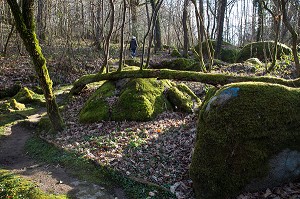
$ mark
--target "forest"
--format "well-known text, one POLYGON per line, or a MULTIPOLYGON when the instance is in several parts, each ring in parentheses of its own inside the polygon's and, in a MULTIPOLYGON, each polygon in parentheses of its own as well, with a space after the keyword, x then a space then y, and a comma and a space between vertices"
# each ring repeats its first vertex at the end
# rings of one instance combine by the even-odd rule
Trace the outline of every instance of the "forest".
POLYGON ((143 199, 147 198, 210 199, 300 198, 300 37, 300 1, 295 0, 69 0, 0 0, 0 198, 52 198, 143 199))

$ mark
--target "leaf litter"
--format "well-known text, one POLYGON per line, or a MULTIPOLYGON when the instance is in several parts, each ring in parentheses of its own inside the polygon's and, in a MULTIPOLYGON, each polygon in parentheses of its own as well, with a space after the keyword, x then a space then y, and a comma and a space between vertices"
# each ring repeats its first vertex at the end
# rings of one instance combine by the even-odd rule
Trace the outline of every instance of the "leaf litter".
MULTIPOLYGON (((180 199, 195 198, 192 187, 192 181, 189 176, 188 172, 195 143, 197 118, 196 114, 187 114, 176 112, 164 112, 152 121, 144 122, 124 121, 120 122, 112 121, 105 121, 88 124, 83 124, 79 122, 78 115, 81 108, 88 97, 95 91, 92 89, 85 91, 79 96, 72 99, 63 112, 63 116, 68 127, 63 131, 54 136, 48 135, 45 138, 55 143, 68 150, 72 150, 83 155, 87 158, 92 159, 103 165, 108 166, 121 172, 125 175, 160 185, 168 189, 180 199)), ((267 198, 300 198, 300 183, 291 183, 290 184, 274 188, 272 190, 268 189, 264 192, 248 193, 243 193, 235 198, 240 199, 267 198)), ((150 197, 156 193, 149 193, 150 197)))

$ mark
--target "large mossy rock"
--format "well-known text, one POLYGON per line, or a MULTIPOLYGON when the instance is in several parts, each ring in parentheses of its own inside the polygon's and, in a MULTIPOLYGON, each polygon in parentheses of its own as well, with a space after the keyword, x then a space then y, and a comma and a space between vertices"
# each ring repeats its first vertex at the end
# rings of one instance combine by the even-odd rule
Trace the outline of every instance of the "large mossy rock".
POLYGON ((123 79, 116 81, 107 81, 100 87, 96 91, 88 100, 80 111, 80 122, 88 123, 106 120, 125 121, 123 120, 132 121, 147 121, 152 119, 164 111, 169 110, 176 110, 184 112, 192 112, 194 108, 197 108, 201 102, 199 98, 185 85, 176 85, 168 80, 158 80, 154 78, 144 79, 138 78, 136 79, 123 79), (170 96, 172 96, 172 102, 169 101, 170 96), (177 91, 172 93, 172 90, 177 91))
POLYGON ((146 121, 151 119, 167 109, 171 109, 171 107, 163 93, 165 89, 169 88, 171 86, 171 82, 167 80, 143 79, 137 78, 139 79, 125 79, 117 81, 108 81, 101 86, 89 99, 80 112, 80 122, 94 122, 104 120, 111 120, 122 121, 126 120, 131 121, 146 121))
POLYGON ((81 109, 79 117, 80 122, 84 122, 86 123, 99 121, 104 120, 110 120, 109 107, 110 109, 109 104, 107 99, 108 99, 113 96, 116 89, 115 83, 108 81, 98 88, 95 92, 88 100, 82 109, 81 109))
POLYGON ((151 68, 156 69, 167 69, 176 70, 193 71, 200 71, 201 69, 198 65, 196 61, 192 59, 182 58, 176 58, 178 59, 168 60, 163 60, 162 62, 156 63, 152 63, 150 64, 151 68))
MULTIPOLYGON (((273 49, 275 44, 274 41, 263 41, 261 42, 256 42, 250 43, 244 46, 240 52, 238 56, 238 61, 241 62, 245 61, 250 58, 255 57, 259 59, 260 60, 264 61, 264 62, 272 59, 271 57, 273 53, 273 49), (265 59, 267 58, 268 60, 265 59)), ((277 59, 279 59, 284 55, 291 55, 292 52, 290 48, 284 44, 278 43, 277 48, 277 59)))
MULTIPOLYGON (((233 63, 237 61, 236 60, 240 50, 239 49, 238 47, 231 44, 227 42, 223 41, 222 44, 221 50, 220 59, 221 60, 225 62, 233 63)), ((204 56, 204 57, 208 57, 208 49, 206 43, 207 42, 202 42, 202 52, 204 56)), ((216 40, 209 40, 209 41, 213 47, 214 51, 216 47, 216 40)), ((195 49, 198 53, 199 49, 199 45, 197 45, 196 47, 195 45, 195 49)))
POLYGON ((211 98, 206 100, 200 111, 196 143, 191 165, 190 172, 197 198, 227 198, 238 194, 243 191, 256 191, 272 187, 295 179, 300 177, 300 89, 291 88, 275 84, 261 83, 239 83, 225 86, 216 92, 211 98))
POLYGON ((25 87, 21 89, 13 98, 17 101, 21 103, 39 103, 44 104, 45 102, 44 96, 42 95, 37 94, 31 90, 26 87, 25 87))
POLYGON ((131 80, 127 83, 125 88, 122 90, 118 100, 112 110, 112 119, 118 121, 126 120, 135 121, 145 121, 150 120, 167 109, 171 109, 171 107, 163 93, 165 89, 169 88, 171 86, 171 82, 168 80, 158 80, 154 78, 146 79, 139 78, 131 80))
POLYGON ((201 101, 194 93, 191 89, 184 84, 181 84, 174 86, 167 90, 166 94, 169 101, 172 105, 174 107, 175 111, 180 111, 190 113, 194 112, 194 110, 196 110, 201 103, 201 101))

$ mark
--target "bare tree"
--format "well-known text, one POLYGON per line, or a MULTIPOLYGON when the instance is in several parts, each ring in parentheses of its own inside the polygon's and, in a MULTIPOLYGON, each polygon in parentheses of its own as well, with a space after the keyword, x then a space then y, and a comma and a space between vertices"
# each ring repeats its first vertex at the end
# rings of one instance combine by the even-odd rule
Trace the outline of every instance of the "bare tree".
POLYGON ((223 39, 224 22, 226 9, 227 4, 227 0, 219 0, 219 4, 218 19, 218 29, 217 40, 216 45, 215 56, 219 59, 221 55, 221 50, 223 39))
POLYGON ((122 20, 121 31, 120 48, 119 63, 118 71, 121 71, 123 66, 123 61, 124 45, 124 29, 126 17, 126 0, 123 0, 123 13, 122 20))
POLYGON ((300 76, 300 65, 299 61, 297 48, 298 40, 298 35, 297 33, 291 24, 287 14, 286 5, 287 0, 280 0, 281 12, 282 12, 283 22, 291 34, 292 36, 292 50, 295 63, 297 75, 300 76))
POLYGON ((183 12, 182 21, 183 26, 184 40, 183 38, 184 44, 183 55, 184 57, 188 57, 189 40, 188 31, 187 21, 188 13, 188 6, 189 0, 184 0, 183 12))

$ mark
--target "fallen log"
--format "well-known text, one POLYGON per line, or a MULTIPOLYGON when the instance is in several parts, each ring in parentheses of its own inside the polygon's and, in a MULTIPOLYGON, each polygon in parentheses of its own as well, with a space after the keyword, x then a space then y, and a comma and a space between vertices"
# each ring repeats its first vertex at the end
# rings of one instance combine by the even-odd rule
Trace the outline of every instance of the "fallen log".
POLYGON ((226 74, 215 73, 206 73, 190 71, 181 71, 165 69, 156 70, 154 69, 145 69, 143 70, 136 70, 116 72, 109 73, 105 74, 101 74, 101 73, 85 75, 80 78, 74 82, 73 87, 70 92, 73 94, 78 94, 87 84, 100 81, 107 80, 116 80, 126 78, 150 78, 167 79, 171 79, 181 81, 194 81, 212 85, 216 86, 221 85, 225 85, 230 83, 243 82, 263 82, 270 83, 279 84, 291 87, 300 87, 300 78, 292 80, 288 80, 281 78, 261 76, 238 76, 226 74))

